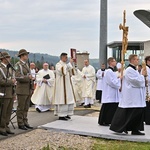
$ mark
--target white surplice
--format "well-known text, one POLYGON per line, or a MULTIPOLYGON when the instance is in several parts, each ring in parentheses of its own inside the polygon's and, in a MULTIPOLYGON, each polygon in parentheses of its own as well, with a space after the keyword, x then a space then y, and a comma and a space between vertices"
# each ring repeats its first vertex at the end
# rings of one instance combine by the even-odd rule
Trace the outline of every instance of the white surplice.
POLYGON ((103 86, 103 78, 105 73, 105 69, 104 71, 100 69, 99 69, 96 74, 97 80, 98 78, 97 85, 97 90, 101 90, 102 92, 103 86))
POLYGON ((34 104, 39 105, 50 105, 52 102, 54 95, 54 89, 55 77, 53 71, 49 70, 50 69, 46 70, 43 69, 39 71, 36 76, 36 81, 37 85, 35 90, 34 91, 33 96, 32 94, 31 100, 34 104), (42 81, 44 76, 46 75, 49 74, 50 78, 51 79, 47 79, 47 83, 45 83, 42 81))
POLYGON ((105 75, 103 79, 103 89, 101 103, 118 103, 119 101, 119 89, 121 85, 121 82, 119 77, 118 79, 115 72, 113 72, 113 70, 109 68, 109 70, 108 68, 105 72, 105 75))
POLYGON ((125 72, 125 74, 123 78, 122 87, 122 92, 121 99, 119 103, 119 107, 122 108, 133 108, 144 107, 146 106, 145 97, 145 80, 143 75, 139 74, 138 70, 133 69, 132 67, 128 67, 125 72))

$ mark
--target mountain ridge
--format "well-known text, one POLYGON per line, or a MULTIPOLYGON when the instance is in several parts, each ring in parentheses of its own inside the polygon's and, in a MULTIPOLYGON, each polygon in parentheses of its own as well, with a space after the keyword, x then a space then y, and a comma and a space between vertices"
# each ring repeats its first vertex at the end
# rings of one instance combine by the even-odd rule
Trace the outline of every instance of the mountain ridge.
MULTIPOLYGON (((59 56, 55 56, 44 53, 34 53, 30 52, 29 58, 30 62, 41 63, 47 62, 48 63, 51 65, 55 65, 59 60, 59 56)), ((8 52, 13 59, 13 64, 15 64, 18 59, 17 55, 18 53, 18 51, 6 49, 0 49, 1 52, 4 51, 8 52)), ((99 59, 90 59, 90 63, 93 67, 94 66, 95 69, 98 69, 99 67, 99 59)))

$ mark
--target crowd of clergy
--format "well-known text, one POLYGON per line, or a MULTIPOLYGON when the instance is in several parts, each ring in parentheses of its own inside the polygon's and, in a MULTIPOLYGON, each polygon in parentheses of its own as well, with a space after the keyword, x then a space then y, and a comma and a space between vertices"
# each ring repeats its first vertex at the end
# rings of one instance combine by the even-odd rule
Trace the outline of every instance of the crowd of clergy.
MULTIPOLYGON (((73 114, 73 110, 76 105, 76 101, 80 101, 80 106, 84 106, 84 108, 89 108, 93 105, 95 100, 98 100, 101 104, 100 112, 98 120, 98 124, 101 126, 110 126, 110 130, 120 133, 128 134, 130 130, 132 135, 144 135, 146 134, 140 131, 144 131, 144 123, 150 126, 150 99, 149 95, 150 85, 150 56, 145 57, 145 68, 142 68, 142 65, 139 65, 139 60, 137 55, 130 55, 128 61, 129 61, 129 65, 125 67, 119 63, 112 57, 108 58, 107 62, 108 64, 108 68, 105 67, 105 64, 102 64, 100 69, 96 72, 93 66, 89 65, 89 60, 84 60, 84 66, 82 70, 79 70, 74 64, 73 60, 71 58, 69 63, 67 63, 67 53, 62 53, 60 57, 60 62, 57 63, 55 71, 53 73, 56 75, 52 75, 47 84, 48 87, 51 88, 51 93, 52 93, 52 86, 54 89, 54 95, 53 97, 49 95, 48 97, 43 99, 45 92, 49 94, 49 90, 44 87, 41 89, 45 89, 40 91, 40 88, 37 87, 32 97, 33 101, 36 105, 44 105, 48 104, 44 101, 51 97, 50 103, 55 105, 54 114, 58 116, 60 120, 69 120, 73 114), (40 92, 42 99, 39 99, 39 96, 35 97, 34 95, 38 96, 40 92)), ((37 74, 37 84, 41 87, 42 78, 38 79, 39 74, 37 74)), ((43 72, 42 77, 47 74, 44 70, 39 73, 43 72)))
MULTIPOLYGON (((35 108, 39 113, 47 111, 54 107, 54 115, 58 116, 59 120, 68 121, 74 113, 74 109, 78 103, 85 108, 91 108, 95 101, 98 100, 101 104, 98 122, 99 126, 109 126, 110 130, 115 132, 128 134, 128 130, 134 135, 144 135, 146 134, 140 131, 144 131, 144 123, 150 126, 150 104, 147 92, 149 96, 150 84, 150 56, 145 57, 146 68, 142 68, 139 64, 139 60, 137 55, 129 55, 129 65, 125 67, 119 63, 112 57, 107 59, 108 67, 106 68, 105 64, 101 64, 101 68, 96 72, 94 68, 90 63, 88 59, 83 60, 84 66, 82 70, 79 70, 73 59, 68 60, 68 56, 67 53, 61 53, 60 60, 55 66, 50 67, 48 63, 44 63, 41 70, 36 69, 34 63, 27 64, 28 57, 29 53, 25 49, 21 49, 18 54, 20 60, 15 64, 15 69, 9 64, 10 60, 10 55, 5 52, 1 53, 0 80, 0 89, 3 88, 0 92, 0 99, 5 99, 10 100, 16 95, 18 101, 17 112, 17 118, 18 128, 23 130, 32 129, 28 122, 27 115, 30 103, 31 102, 35 104, 35 108), (7 99, 7 88, 14 87, 15 85, 16 92, 13 92, 7 99), (14 72, 9 70, 15 70, 14 72)), ((13 105, 12 101, 2 101, 0 117, 0 134, 6 136, 14 133, 10 131, 9 125, 9 121, 11 117, 11 109, 13 109, 13 105)))

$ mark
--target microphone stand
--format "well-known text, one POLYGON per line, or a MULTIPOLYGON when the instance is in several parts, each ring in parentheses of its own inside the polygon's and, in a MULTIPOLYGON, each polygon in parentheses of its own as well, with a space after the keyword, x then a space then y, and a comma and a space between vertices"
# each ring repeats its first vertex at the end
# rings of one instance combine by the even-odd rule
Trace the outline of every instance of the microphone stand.
POLYGON ((7 66, 7 71, 5 81, 4 92, 4 96, 2 96, 1 106, 0 107, 1 107, 0 116, 0 126, 1 124, 2 119, 1 121, 2 117, 2 116, 4 104, 4 98, 6 94, 6 87, 7 79, 9 71, 9 68, 11 68, 13 69, 11 70, 16 72, 16 70, 12 65, 3 54, 4 53, 0 52, 1 56, 3 56, 3 57, 6 61, 8 63, 7 66))

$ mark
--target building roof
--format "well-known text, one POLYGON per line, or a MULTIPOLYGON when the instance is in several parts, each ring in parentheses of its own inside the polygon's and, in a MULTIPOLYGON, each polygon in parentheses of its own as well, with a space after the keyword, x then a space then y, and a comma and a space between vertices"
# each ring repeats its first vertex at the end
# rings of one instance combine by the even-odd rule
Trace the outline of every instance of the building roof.
POLYGON ((150 28, 150 10, 136 10, 135 12, 134 10, 134 15, 146 25, 150 28))
MULTIPOLYGON (((143 47, 144 45, 144 41, 128 41, 128 46, 138 46, 143 47)), ((109 48, 113 48, 117 47, 122 46, 122 41, 114 41, 107 44, 107 45, 109 48)))

